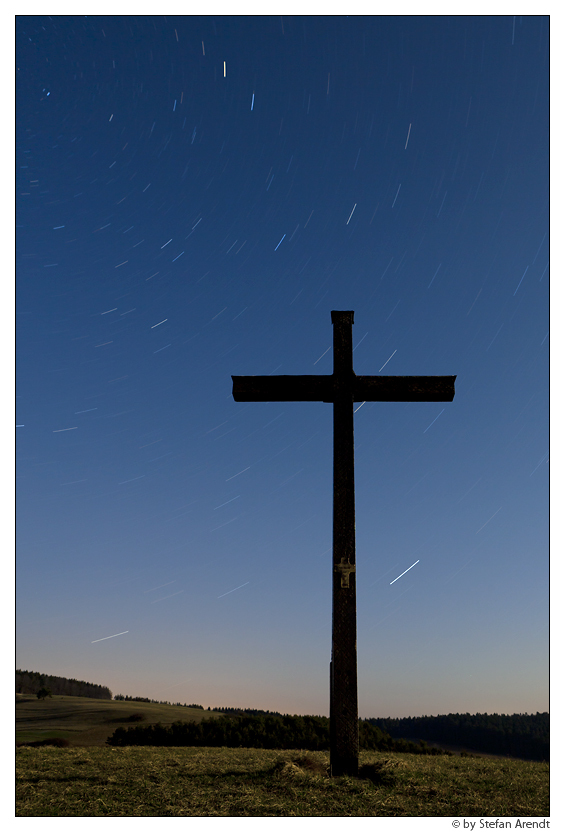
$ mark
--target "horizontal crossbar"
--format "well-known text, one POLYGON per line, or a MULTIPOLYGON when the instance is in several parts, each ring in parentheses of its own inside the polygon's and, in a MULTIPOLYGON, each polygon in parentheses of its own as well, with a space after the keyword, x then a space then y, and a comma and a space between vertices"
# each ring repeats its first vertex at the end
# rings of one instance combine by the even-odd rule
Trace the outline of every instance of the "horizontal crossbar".
MULTIPOLYGON (((334 401, 335 390, 339 389, 342 395, 346 395, 349 385, 342 383, 337 384, 334 375, 306 375, 302 376, 283 375, 279 376, 232 376, 234 400, 240 402, 277 401, 321 401, 330 403, 334 401)), ((456 376, 358 376, 353 374, 351 381, 352 401, 429 401, 436 402, 454 400, 456 376)))
POLYGON ((427 401, 434 402, 445 401, 449 402, 453 400, 455 393, 455 376, 355 376, 354 401, 403 401, 420 402, 427 401))
POLYGON ((262 401, 332 401, 333 389, 333 376, 315 375, 296 376, 292 375, 280 376, 232 376, 233 382, 233 394, 234 400, 239 402, 262 401))

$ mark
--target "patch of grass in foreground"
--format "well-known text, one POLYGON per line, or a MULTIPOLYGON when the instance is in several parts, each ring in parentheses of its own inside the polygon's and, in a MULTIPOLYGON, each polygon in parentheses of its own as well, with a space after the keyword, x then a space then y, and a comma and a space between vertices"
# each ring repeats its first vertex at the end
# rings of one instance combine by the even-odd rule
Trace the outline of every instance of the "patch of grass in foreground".
POLYGON ((360 762, 367 779, 328 778, 325 774, 329 761, 328 753, 253 749, 128 747, 124 748, 21 748, 16 751, 16 816, 130 816, 226 816, 293 817, 316 816, 362 817, 431 816, 512 816, 541 817, 549 815, 549 767, 547 763, 478 758, 436 757, 389 753, 361 752, 360 762))

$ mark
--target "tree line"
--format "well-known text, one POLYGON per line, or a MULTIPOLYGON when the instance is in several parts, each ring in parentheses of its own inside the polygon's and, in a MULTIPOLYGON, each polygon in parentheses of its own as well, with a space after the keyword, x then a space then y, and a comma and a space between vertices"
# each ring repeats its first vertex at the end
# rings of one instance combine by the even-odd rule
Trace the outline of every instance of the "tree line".
POLYGON ((130 701, 150 703, 164 705, 171 705, 199 709, 204 710, 203 706, 198 704, 188 704, 179 702, 173 703, 167 700, 157 700, 144 697, 133 696, 118 694, 114 696, 114 701, 130 701))
MULTIPOLYGON (((465 714, 396 718, 373 718, 359 722, 361 748, 392 751, 392 750, 431 753, 428 742, 444 743, 487 753, 507 755, 532 760, 549 760, 549 712, 532 714, 465 714), (413 742, 416 737, 423 745, 413 742)), ((312 716, 303 717, 284 715, 275 711, 227 707, 207 708, 224 716, 198 723, 178 722, 169 727, 158 726, 138 726, 127 729, 127 741, 123 734, 126 729, 118 729, 110 740, 115 744, 172 744, 240 746, 249 741, 249 747, 270 748, 280 747, 317 749, 329 747, 329 721, 326 717, 312 716), (266 744, 281 741, 288 745, 266 744), (174 728, 182 725, 192 726, 188 728, 174 728)), ((108 700, 114 698, 108 687, 77 680, 18 669, 16 673, 16 693, 77 696, 108 700)), ((204 710, 202 705, 172 702, 116 694, 115 700, 173 705, 204 710)))
POLYGON ((42 690, 46 690, 49 695, 79 696, 100 699, 112 699, 112 694, 108 687, 73 679, 43 674, 31 671, 16 669, 16 693, 37 695, 42 690))
POLYGON ((390 734, 394 738, 420 738, 428 741, 460 746, 473 750, 534 760, 549 760, 549 712, 532 714, 451 714, 434 716, 376 719, 368 720, 371 724, 390 734))
MULTIPOLYGON (((117 728, 106 743, 112 746, 181 746, 234 747, 282 749, 328 750, 330 742, 330 722, 328 718, 319 716, 261 715, 223 716, 205 719, 200 722, 178 722, 165 726, 160 723, 117 728)), ((403 739, 395 740, 377 727, 364 720, 359 722, 359 736, 360 748, 365 750, 394 751, 434 755, 448 753, 429 746, 423 741, 417 744, 403 739)))

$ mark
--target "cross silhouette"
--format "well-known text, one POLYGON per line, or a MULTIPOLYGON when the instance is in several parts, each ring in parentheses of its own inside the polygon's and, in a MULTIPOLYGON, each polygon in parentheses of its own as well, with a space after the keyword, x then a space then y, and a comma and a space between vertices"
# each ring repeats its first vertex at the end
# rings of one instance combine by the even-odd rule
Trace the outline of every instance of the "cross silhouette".
POLYGON ((332 311, 334 369, 332 375, 277 376, 232 376, 234 400, 240 402, 263 401, 321 401, 334 404, 333 466, 334 491, 333 502, 333 571, 332 656, 330 666, 330 768, 332 776, 357 775, 359 754, 357 679, 354 462, 354 402, 379 401, 452 401, 455 393, 454 384, 456 376, 357 376, 353 370, 352 339, 353 311, 332 311))

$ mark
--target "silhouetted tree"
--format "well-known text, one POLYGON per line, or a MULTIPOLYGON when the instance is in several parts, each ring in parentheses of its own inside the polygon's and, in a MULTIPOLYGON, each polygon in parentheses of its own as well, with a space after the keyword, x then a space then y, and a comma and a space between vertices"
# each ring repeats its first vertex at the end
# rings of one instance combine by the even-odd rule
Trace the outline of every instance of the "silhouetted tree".
POLYGON ((41 700, 45 700, 47 697, 52 698, 52 694, 50 689, 45 687, 42 687, 37 693, 37 698, 41 700))

